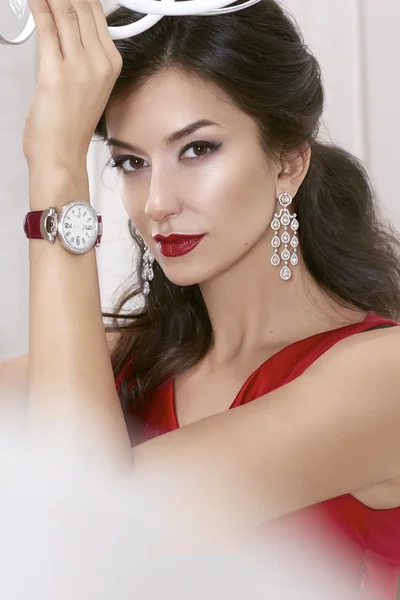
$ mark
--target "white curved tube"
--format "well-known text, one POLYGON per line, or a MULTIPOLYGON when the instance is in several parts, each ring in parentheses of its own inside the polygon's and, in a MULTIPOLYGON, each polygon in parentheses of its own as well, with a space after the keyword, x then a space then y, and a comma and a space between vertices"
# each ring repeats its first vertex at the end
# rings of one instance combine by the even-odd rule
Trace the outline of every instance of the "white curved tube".
POLYGON ((5 37, 0 34, 0 44, 7 45, 18 45, 23 43, 27 41, 31 36, 35 30, 35 26, 34 21, 32 15, 30 15, 28 20, 21 34, 17 38, 13 39, 9 39, 5 37))
POLYGON ((193 15, 202 13, 227 6, 232 3, 233 0, 187 0, 184 2, 171 3, 167 4, 154 0, 118 0, 119 4, 131 10, 143 13, 152 14, 160 14, 164 16, 193 15))
MULTIPOLYGON (((162 0, 161 2, 156 0, 119 0, 120 5, 140 13, 148 13, 143 18, 131 24, 118 27, 109 27, 110 35, 113 40, 126 39, 137 35, 149 29, 159 21, 164 16, 179 16, 192 15, 211 16, 217 14, 224 14, 237 11, 257 3, 261 0, 249 0, 238 6, 228 7, 234 0, 188 0, 184 2, 174 3, 174 0, 162 0)), ((0 34, 0 45, 20 45, 27 41, 31 36, 35 29, 35 23, 31 14, 21 34, 14 39, 9 39, 0 34)))
POLYGON ((261 0, 247 0, 247 2, 245 2, 239 6, 229 7, 229 6, 224 8, 216 9, 210 12, 204 13, 203 13, 199 16, 210 16, 220 14, 225 14, 237 11, 242 9, 253 5, 259 2, 261 0))
POLYGON ((159 21, 163 18, 163 15, 148 15, 137 21, 128 25, 116 27, 109 27, 109 31, 112 39, 115 40, 126 39, 137 35, 149 29, 159 21))
MULTIPOLYGON (((126 39, 137 35, 149 29, 159 21, 163 18, 164 14, 157 15, 149 14, 148 15, 133 23, 125 26, 113 27, 109 27, 109 31, 112 39, 115 40, 126 39)), ((170 1, 174 2, 176 0, 162 0, 158 3, 165 7, 166 2, 170 1)))

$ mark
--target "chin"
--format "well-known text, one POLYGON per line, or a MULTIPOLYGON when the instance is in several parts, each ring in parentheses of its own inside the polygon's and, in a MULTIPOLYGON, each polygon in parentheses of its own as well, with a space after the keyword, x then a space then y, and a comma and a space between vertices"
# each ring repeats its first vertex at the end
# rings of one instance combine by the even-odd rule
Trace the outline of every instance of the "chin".
POLYGON ((172 269, 163 269, 165 275, 169 281, 174 284, 181 287, 185 287, 203 283, 209 279, 214 275, 208 271, 205 273, 193 266, 189 268, 184 268, 181 266, 180 268, 172 269))
POLYGON ((167 277, 170 282, 177 286, 182 287, 186 287, 198 284, 200 283, 199 278, 195 277, 194 278, 192 273, 192 275, 183 276, 169 276, 166 274, 167 277))

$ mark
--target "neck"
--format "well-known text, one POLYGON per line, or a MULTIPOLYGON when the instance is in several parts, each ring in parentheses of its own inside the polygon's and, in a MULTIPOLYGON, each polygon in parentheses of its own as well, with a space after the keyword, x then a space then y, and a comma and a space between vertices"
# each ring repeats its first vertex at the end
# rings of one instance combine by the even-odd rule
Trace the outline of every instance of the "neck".
POLYGON ((283 281, 279 276, 280 267, 273 267, 269 261, 273 251, 268 241, 264 239, 247 253, 241 260, 228 270, 200 286, 208 310, 214 333, 214 344, 210 354, 216 364, 227 363, 249 353, 268 348, 284 347, 295 341, 325 331, 363 320, 366 314, 352 307, 345 308, 328 297, 313 280, 304 266, 301 255, 299 263, 296 267, 291 267, 293 277, 288 281, 283 281))

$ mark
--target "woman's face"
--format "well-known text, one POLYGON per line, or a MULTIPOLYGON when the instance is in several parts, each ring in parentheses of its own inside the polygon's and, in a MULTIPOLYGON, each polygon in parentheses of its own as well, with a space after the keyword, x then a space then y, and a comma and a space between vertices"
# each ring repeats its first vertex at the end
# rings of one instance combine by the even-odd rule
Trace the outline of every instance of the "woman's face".
POLYGON ((170 69, 153 77, 128 98, 112 102, 105 113, 112 159, 118 163, 121 176, 121 192, 125 209, 168 279, 181 286, 204 282, 229 269, 262 240, 271 235, 270 225, 276 206, 278 170, 269 164, 259 142, 257 128, 253 120, 233 106, 220 90, 201 80, 170 69), (178 233, 178 238, 168 237, 178 233))

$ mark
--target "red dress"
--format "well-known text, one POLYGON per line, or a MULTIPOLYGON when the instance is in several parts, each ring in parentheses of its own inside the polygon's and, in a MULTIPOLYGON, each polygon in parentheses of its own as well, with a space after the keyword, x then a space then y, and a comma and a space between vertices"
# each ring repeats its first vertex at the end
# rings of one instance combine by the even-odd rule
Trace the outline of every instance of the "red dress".
MULTIPOLYGON (((324 530, 324 544, 331 544, 331 548, 337 548, 338 540, 344 537, 349 541, 349 546, 341 553, 345 558, 347 572, 357 586, 381 600, 400 600, 400 508, 385 510, 371 510, 348 493, 312 506, 276 520, 274 524, 286 528, 295 528, 306 533, 308 539, 317 540, 320 529, 324 530)), ((253 372, 244 384, 231 405, 231 409, 247 403, 280 387, 300 376, 313 362, 337 342, 351 335, 371 329, 400 324, 370 312, 363 322, 320 333, 294 343, 272 356, 253 372)), ((179 428, 174 405, 174 384, 171 380, 152 393, 145 408, 138 417, 142 428, 140 441, 144 441, 179 428)), ((117 379, 117 389, 120 383, 128 364, 117 379)))

